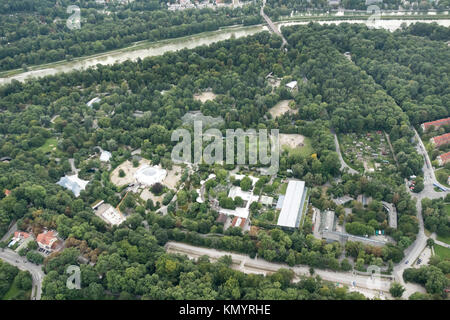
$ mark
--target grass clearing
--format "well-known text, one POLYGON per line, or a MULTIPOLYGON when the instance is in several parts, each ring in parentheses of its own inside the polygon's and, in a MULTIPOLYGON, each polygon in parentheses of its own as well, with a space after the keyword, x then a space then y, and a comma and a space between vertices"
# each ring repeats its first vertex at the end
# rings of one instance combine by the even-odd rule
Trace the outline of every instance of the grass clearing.
POLYGON ((450 249, 436 244, 435 243, 434 248, 435 254, 441 258, 441 259, 450 260, 450 249))
POLYGON ((294 146, 292 145, 296 142, 290 141, 291 145, 289 146, 286 141, 286 144, 283 144, 283 140, 280 139, 283 150, 284 149, 288 150, 290 156, 291 155, 295 155, 297 154, 305 158, 309 157, 310 155, 314 153, 314 150, 311 143, 311 139, 308 137, 303 137, 302 135, 302 140, 301 142, 302 146, 294 146))
POLYGON ((57 144, 58 142, 56 138, 52 137, 52 138, 47 139, 43 145, 40 147, 36 149, 44 153, 49 153, 52 151, 56 150, 57 144))
POLYGON ((24 299, 29 300, 31 296, 31 290, 29 290, 25 292, 20 289, 19 288, 17 284, 17 277, 16 277, 8 291, 7 291, 1 300, 9 300, 24 299))
POLYGON ((449 218, 450 216, 450 204, 446 204, 445 207, 446 213, 449 218))

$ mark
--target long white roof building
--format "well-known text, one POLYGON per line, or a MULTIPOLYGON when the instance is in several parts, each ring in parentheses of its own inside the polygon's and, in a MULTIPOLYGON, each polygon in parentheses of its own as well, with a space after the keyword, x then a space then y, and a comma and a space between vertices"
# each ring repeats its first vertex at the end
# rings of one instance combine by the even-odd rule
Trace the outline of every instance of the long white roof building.
POLYGON ((300 221, 306 194, 305 181, 299 181, 291 180, 288 184, 281 211, 279 215, 277 225, 285 227, 298 228, 300 221))

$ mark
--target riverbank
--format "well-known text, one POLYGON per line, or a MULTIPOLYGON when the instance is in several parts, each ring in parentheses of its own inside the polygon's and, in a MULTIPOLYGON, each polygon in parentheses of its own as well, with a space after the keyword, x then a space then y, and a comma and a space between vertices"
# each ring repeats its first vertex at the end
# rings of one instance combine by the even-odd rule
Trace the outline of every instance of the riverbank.
MULTIPOLYGON (((29 79, 47 76, 63 72, 69 72, 73 70, 82 70, 90 67, 94 67, 98 64, 105 65, 110 65, 128 60, 134 61, 139 58, 142 59, 148 57, 161 55, 167 52, 177 51, 183 49, 191 49, 203 45, 207 45, 232 38, 238 38, 253 35, 260 32, 268 30, 267 26, 260 24, 258 25, 248 26, 238 25, 226 27, 216 31, 205 32, 179 38, 162 40, 157 42, 141 41, 124 48, 88 56, 76 58, 70 61, 61 61, 29 67, 27 71, 20 69, 5 71, 0 73, 0 85, 9 83, 13 80, 22 81, 29 79)), ((304 19, 299 18, 282 20, 274 23, 279 30, 282 26, 300 25, 306 24, 312 21, 322 24, 343 23, 363 23, 378 28, 383 28, 393 31, 397 29, 404 23, 409 24, 417 22, 421 22, 430 23, 435 22, 446 27, 450 27, 450 15, 419 16, 383 16, 374 24, 367 21, 367 14, 364 19, 346 16, 309 16, 304 19)))

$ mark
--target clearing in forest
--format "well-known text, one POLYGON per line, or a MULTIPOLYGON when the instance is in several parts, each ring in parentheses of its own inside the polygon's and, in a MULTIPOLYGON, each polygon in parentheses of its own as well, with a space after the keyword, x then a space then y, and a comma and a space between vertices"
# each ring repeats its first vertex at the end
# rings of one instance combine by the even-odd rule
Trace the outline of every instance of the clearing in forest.
POLYGON ((208 91, 206 91, 199 94, 195 94, 193 99, 201 101, 203 103, 209 100, 214 100, 216 98, 216 94, 213 94, 215 93, 208 91))
POLYGON ((112 183, 117 186, 122 186, 130 184, 135 182, 135 174, 141 165, 150 165, 150 161, 145 159, 141 159, 138 166, 136 167, 133 166, 132 162, 128 160, 123 163, 114 169, 111 174, 110 178, 112 183), (124 170, 125 176, 120 178, 119 174, 120 170, 124 170))
POLYGON ((303 135, 297 134, 279 134, 280 145, 283 146, 281 147, 286 146, 290 148, 294 148, 303 147, 305 138, 303 135))
POLYGON ((171 170, 168 170, 166 178, 163 180, 162 184, 166 186, 171 189, 176 189, 176 186, 178 182, 181 178, 183 172, 183 168, 180 166, 173 165, 171 170))
POLYGON ((292 114, 297 114, 299 110, 295 109, 291 109, 290 105, 289 107, 290 102, 293 102, 293 100, 283 100, 279 102, 275 105, 275 106, 270 109, 269 108, 269 113, 270 113, 273 119, 274 119, 288 112, 292 114))

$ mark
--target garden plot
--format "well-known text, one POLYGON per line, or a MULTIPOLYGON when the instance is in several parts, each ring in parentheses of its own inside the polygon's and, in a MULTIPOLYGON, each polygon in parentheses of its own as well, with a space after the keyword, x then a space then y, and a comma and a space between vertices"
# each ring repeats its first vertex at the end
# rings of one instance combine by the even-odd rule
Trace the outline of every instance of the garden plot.
POLYGON ((269 112, 274 119, 286 113, 295 114, 299 113, 297 109, 290 109, 292 108, 288 105, 294 100, 283 100, 279 102, 276 105, 270 109, 269 112))
POLYGON ((342 154, 351 166, 357 168, 364 168, 365 172, 370 172, 381 171, 388 166, 395 164, 390 153, 388 142, 386 140, 384 135, 380 130, 375 132, 370 132, 362 134, 351 133, 339 136, 339 139, 341 144, 342 154))

